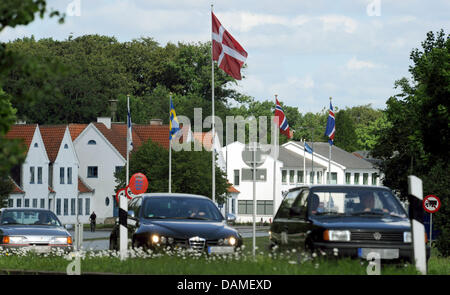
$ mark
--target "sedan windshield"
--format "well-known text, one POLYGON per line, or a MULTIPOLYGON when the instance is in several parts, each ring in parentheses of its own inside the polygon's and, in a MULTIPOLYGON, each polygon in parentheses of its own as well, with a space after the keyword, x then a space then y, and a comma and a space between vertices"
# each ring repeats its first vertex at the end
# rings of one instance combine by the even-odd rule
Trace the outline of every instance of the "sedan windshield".
POLYGON ((60 222, 54 213, 50 211, 34 210, 22 210, 18 209, 16 210, 7 210, 3 212, 0 223, 3 225, 42 225, 57 226, 61 226, 60 222))
POLYGON ((149 219, 182 219, 205 220, 212 220, 219 221, 223 220, 222 215, 215 205, 210 200, 187 197, 151 197, 144 200, 143 217, 149 219))
POLYGON ((310 192, 309 199, 309 213, 312 215, 342 215, 365 216, 383 216, 387 215, 401 217, 406 217, 406 212, 394 195, 389 190, 373 188, 331 188, 325 188, 315 189, 310 192))

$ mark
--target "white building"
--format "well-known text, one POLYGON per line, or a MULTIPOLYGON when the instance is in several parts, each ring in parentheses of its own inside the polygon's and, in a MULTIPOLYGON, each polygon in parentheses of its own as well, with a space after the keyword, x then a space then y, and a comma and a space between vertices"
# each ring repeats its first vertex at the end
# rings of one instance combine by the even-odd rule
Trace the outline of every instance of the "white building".
MULTIPOLYGON (((257 180, 256 186, 257 214, 257 221, 271 221, 282 200, 283 192, 300 185, 311 184, 326 184, 328 172, 328 143, 322 143, 318 142, 313 144, 314 154, 305 152, 303 142, 294 142, 290 141, 279 147, 274 174, 274 160, 270 154, 266 154, 264 163, 258 167, 256 172, 257 180)), ((244 162, 242 154, 245 148, 244 143, 234 142, 225 147, 227 173, 228 179, 236 190, 228 200, 227 211, 237 215, 237 222, 251 222, 253 218, 253 175, 252 168, 244 162)), ((379 185, 379 171, 371 163, 332 145, 331 154, 331 183, 344 184, 356 184, 379 185)))
POLYGON ((13 125, 6 138, 22 139, 28 148, 25 162, 19 167, 14 168, 11 177, 14 186, 14 190, 10 195, 8 202, 9 207, 18 208, 22 207, 29 208, 45 208, 54 211, 62 223, 75 223, 78 217, 82 223, 88 220, 89 215, 82 211, 83 204, 89 204, 93 191, 78 178, 78 160, 73 146, 69 128, 64 125, 47 126, 29 125, 13 125))

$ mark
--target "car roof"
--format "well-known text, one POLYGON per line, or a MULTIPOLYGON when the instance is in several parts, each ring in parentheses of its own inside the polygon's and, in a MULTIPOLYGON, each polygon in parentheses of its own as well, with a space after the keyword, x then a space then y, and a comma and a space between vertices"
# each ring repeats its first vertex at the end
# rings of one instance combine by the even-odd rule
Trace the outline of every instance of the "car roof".
POLYGON ((39 208, 2 208, 1 207, 0 212, 7 211, 11 211, 13 210, 18 211, 16 210, 25 211, 39 211, 52 212, 51 210, 39 208))
POLYGON ((211 200, 211 199, 205 196, 201 195, 190 194, 182 193, 145 193, 138 195, 138 196, 146 198, 155 197, 181 197, 179 198, 185 197, 194 198, 211 200))
POLYGON ((318 184, 316 185, 305 185, 296 187, 289 189, 289 191, 300 190, 298 189, 306 188, 310 189, 315 188, 373 188, 392 190, 390 188, 385 186, 366 185, 362 185, 342 184, 318 184))

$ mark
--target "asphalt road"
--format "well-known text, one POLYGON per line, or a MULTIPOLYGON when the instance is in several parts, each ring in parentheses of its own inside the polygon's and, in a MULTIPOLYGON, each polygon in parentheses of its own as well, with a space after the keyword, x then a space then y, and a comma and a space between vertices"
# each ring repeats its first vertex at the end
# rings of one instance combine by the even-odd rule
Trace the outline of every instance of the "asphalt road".
MULTIPOLYGON (((90 230, 85 230, 83 233, 83 238, 82 249, 87 250, 105 250, 109 249, 109 241, 110 229, 106 230, 98 230, 94 232, 90 232, 90 230)), ((234 226, 241 234, 245 238, 252 237, 252 233, 253 229, 252 226, 234 226)), ((268 232, 269 228, 267 227, 256 226, 256 237, 268 236, 268 232)), ((74 231, 69 231, 72 236, 74 236, 74 231)))

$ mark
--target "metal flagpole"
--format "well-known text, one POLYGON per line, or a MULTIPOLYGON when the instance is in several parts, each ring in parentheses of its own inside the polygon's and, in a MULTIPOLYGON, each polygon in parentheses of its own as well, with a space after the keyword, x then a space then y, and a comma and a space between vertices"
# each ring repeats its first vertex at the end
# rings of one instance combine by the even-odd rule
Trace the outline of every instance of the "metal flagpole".
MULTIPOLYGON (((214 147, 215 137, 215 123, 214 102, 214 70, 213 49, 213 44, 212 37, 213 31, 212 33, 213 24, 211 23, 211 62, 212 60, 211 67, 211 72, 212 76, 211 80, 212 96, 212 199, 214 203, 215 201, 215 151, 214 147)), ((211 16, 213 12, 213 4, 211 4, 211 16)), ((212 16, 211 18, 211 22, 212 22, 212 16)))
MULTIPOLYGON (((123 260, 127 258, 128 239, 127 218, 128 206, 128 202, 127 198, 123 193, 119 197, 119 221, 120 225, 119 232, 119 238, 120 259, 123 260)), ((128 189, 129 181, 129 161, 130 141, 131 131, 129 125, 131 120, 129 112, 130 112, 129 103, 129 95, 127 95, 127 149, 126 161, 127 159, 126 166, 126 189, 128 189)))
MULTIPOLYGON (((129 182, 129 136, 128 119, 128 113, 127 116, 127 146, 126 163, 126 186, 128 186, 129 182)), ((130 108, 129 107, 129 95, 127 95, 127 112, 130 108)))
MULTIPOLYGON (((331 182, 331 145, 329 145, 329 163, 328 167, 329 165, 328 170, 329 170, 328 177, 328 184, 332 183, 331 182)), ((330 96, 330 104, 332 99, 330 96)))
POLYGON ((304 138, 303 140, 304 145, 304 149, 303 166, 303 183, 306 184, 306 144, 305 146, 306 142, 304 138))
MULTIPOLYGON (((272 221, 275 217, 276 211, 275 211, 277 207, 276 206, 276 173, 277 169, 276 168, 276 164, 278 156, 277 147, 278 149, 278 138, 279 128, 277 125, 277 123, 273 122, 273 128, 275 128, 273 133, 274 135, 273 141, 274 145, 273 148, 274 154, 273 152, 274 157, 273 158, 274 162, 273 169, 274 169, 273 174, 273 217, 272 221)), ((277 99, 277 95, 275 95, 276 100, 277 99)))
POLYGON ((256 154, 257 144, 258 143, 254 142, 253 147, 253 231, 252 229, 253 236, 252 240, 253 244, 253 247, 252 252, 254 258, 256 254, 256 208, 257 210, 256 201, 256 154))
MULTIPOLYGON (((170 136, 169 141, 169 174, 169 185, 168 192, 171 193, 171 164, 172 146, 172 135, 168 135, 170 136)), ((170 104, 169 106, 170 110, 169 111, 169 119, 170 121, 171 106, 170 104)), ((170 101, 172 100, 172 96, 170 94, 170 101)), ((171 130, 170 131, 171 133, 171 130)))
POLYGON ((314 174, 315 176, 314 171, 314 145, 313 136, 314 128, 312 128, 311 131, 311 145, 312 153, 311 151, 312 157, 312 182, 310 181, 313 185, 314 183, 314 174))

